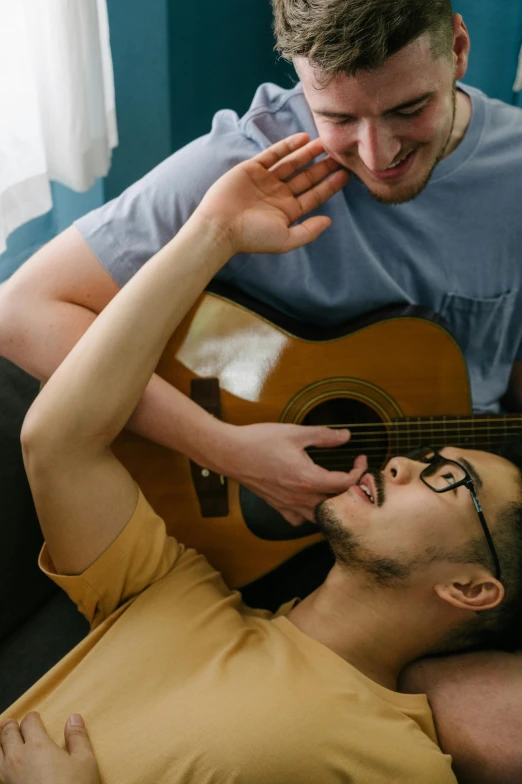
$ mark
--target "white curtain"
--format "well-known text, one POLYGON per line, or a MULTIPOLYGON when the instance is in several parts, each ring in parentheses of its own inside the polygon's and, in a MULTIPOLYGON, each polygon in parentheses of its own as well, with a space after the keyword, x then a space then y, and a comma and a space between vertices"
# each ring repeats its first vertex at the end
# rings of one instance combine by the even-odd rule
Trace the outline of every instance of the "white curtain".
POLYGON ((78 191, 84 191, 93 185, 95 178, 105 176, 109 170, 112 149, 118 144, 113 75, 106 0, 0 0, 0 252, 4 251, 7 235, 23 223, 48 211, 52 206, 50 181, 54 180, 78 191))

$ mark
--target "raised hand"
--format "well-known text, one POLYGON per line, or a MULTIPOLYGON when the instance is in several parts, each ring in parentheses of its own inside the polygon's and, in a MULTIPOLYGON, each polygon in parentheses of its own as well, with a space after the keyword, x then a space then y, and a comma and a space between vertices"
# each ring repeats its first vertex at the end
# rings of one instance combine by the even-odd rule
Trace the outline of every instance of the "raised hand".
POLYGON ((0 784, 101 784, 98 769, 83 720, 78 718, 79 724, 69 719, 65 727, 65 738, 67 750, 63 750, 51 740, 46 731, 39 714, 33 712, 28 714, 19 725, 14 719, 5 720, 0 728, 0 784))
POLYGON ((239 252, 262 253, 285 253, 313 241, 332 223, 327 216, 314 216, 294 225, 309 212, 320 206, 347 184, 349 173, 329 156, 313 164, 313 160, 325 151, 320 138, 310 142, 307 134, 299 133, 277 143, 253 158, 238 165, 224 175, 210 188, 194 214, 216 226, 231 255, 239 252))

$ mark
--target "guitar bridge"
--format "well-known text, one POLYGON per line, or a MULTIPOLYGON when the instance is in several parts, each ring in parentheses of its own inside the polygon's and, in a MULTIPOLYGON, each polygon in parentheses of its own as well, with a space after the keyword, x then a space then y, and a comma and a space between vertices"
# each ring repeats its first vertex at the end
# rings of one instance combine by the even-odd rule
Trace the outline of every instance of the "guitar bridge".
MULTIPOLYGON (((222 475, 215 473, 191 460, 190 464, 193 483, 200 507, 201 517, 226 517, 229 513, 228 490, 227 478, 222 475)), ((191 384, 191 399, 212 415, 220 419, 221 414, 219 380, 215 378, 208 379, 192 379, 191 384)))

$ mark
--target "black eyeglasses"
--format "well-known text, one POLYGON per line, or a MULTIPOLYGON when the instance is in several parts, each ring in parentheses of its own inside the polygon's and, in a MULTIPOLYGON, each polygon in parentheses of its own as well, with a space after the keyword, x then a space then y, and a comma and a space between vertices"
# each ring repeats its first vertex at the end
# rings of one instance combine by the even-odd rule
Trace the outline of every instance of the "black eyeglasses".
POLYGON ((421 472, 420 477, 424 484, 438 494, 454 490, 460 486, 466 486, 470 492, 481 525, 494 562, 496 579, 501 580, 501 571, 499 561, 487 523, 478 498, 473 481, 466 468, 458 462, 445 458, 434 448, 425 446, 406 455, 411 459, 427 464, 426 468, 421 472))

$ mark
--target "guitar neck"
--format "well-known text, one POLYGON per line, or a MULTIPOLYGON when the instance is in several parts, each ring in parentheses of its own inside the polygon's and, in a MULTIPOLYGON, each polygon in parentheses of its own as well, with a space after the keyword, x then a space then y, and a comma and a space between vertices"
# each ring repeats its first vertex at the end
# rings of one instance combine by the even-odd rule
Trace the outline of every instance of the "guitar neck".
POLYGON ((480 414, 473 416, 450 416, 407 418, 394 421, 390 425, 390 444, 395 452, 404 453, 422 444, 438 447, 448 445, 487 450, 497 449, 507 438, 522 434, 522 415, 516 414, 496 415, 480 414))
MULTIPOLYGON (((314 461, 326 468, 333 470, 346 470, 358 453, 367 455, 372 470, 382 467, 388 458, 397 454, 405 454, 422 445, 440 448, 448 445, 490 451, 494 451, 500 447, 502 443, 511 437, 522 436, 522 415, 515 414, 497 415, 485 415, 470 416, 443 416, 402 418, 388 422, 354 422, 341 425, 350 429, 352 435, 348 443, 334 449, 311 448, 307 450, 314 461)), ((338 425, 330 424, 332 428, 338 425)))

